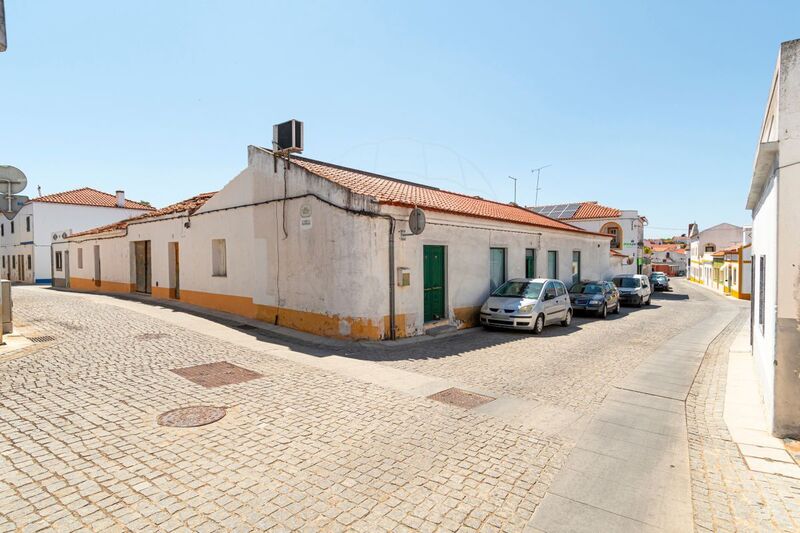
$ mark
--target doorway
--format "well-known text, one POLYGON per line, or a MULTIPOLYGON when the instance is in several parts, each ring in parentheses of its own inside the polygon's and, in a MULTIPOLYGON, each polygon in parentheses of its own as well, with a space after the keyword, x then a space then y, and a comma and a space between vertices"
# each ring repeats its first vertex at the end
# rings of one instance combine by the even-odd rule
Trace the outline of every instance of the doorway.
POLYGON ((24 255, 18 255, 17 261, 19 266, 18 273, 19 281, 25 281, 25 272, 24 255))
POLYGON ((150 241, 134 241, 135 251, 135 263, 136 277, 135 290, 140 293, 151 294, 151 256, 150 241))
POLYGON ((70 287, 70 269, 69 252, 67 249, 64 253, 64 270, 65 282, 64 280, 65 285, 64 286, 68 288, 70 287))
POLYGON ((439 320, 445 317, 445 247, 426 245, 423 249, 424 293, 424 322, 439 320))
POLYGON ((169 273, 169 282, 170 292, 169 297, 176 299, 180 299, 180 272, 179 249, 179 242, 169 242, 168 247, 169 273))

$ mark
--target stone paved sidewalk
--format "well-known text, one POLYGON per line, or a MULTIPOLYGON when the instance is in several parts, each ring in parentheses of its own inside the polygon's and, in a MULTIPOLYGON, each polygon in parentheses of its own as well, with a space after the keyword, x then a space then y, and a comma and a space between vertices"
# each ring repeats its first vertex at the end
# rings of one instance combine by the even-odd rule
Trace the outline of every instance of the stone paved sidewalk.
POLYGON ((693 385, 686 406, 692 480, 692 495, 696 530, 721 532, 734 531, 800 531, 800 480, 749 470, 737 445, 731 438, 723 417, 729 348, 737 332, 749 319, 749 312, 744 310, 710 346, 693 385))
POLYGON ((31 331, 57 337, 28 355, 0 364, 0 531, 102 531, 125 530, 191 531, 308 530, 341 531, 519 531, 529 519, 563 461, 568 445, 528 429, 442 403, 413 397, 227 343, 123 308, 91 302, 80 296, 20 287, 15 293, 17 318, 31 331), (224 360, 260 373, 265 377, 239 384, 206 389, 175 374, 169 369, 224 360), (182 430, 157 426, 156 415, 176 407, 197 404, 227 406, 229 415, 213 425, 182 430))

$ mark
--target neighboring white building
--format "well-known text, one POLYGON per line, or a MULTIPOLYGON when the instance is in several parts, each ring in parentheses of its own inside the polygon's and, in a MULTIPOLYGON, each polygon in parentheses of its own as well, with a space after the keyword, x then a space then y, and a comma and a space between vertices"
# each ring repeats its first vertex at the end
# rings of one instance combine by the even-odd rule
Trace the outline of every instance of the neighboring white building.
POLYGON ((248 166, 219 192, 207 194, 127 221, 69 237, 69 285, 74 289, 148 293, 157 298, 171 298, 321 335, 354 339, 381 339, 419 335, 434 324, 464 327, 478 324, 479 310, 492 287, 511 277, 555 277, 569 284, 580 278, 603 278, 611 275, 609 238, 517 207, 296 156, 287 164, 265 148, 249 147, 248 166), (426 212, 427 223, 422 235, 410 235, 408 218, 415 205, 426 212))
POLYGON ((729 223, 721 223, 700 232, 696 223, 690 224, 688 236, 690 240, 689 249, 688 271, 687 275, 690 281, 712 287, 720 282, 719 266, 715 267, 713 254, 718 251, 740 245, 743 234, 743 228, 729 223))
POLYGON ((654 271, 661 271, 666 273, 671 276, 685 275, 688 263, 687 250, 678 244, 650 244, 650 254, 651 266, 654 271))
POLYGON ((627 257, 615 261, 618 265, 618 269, 614 274, 623 274, 648 273, 643 250, 644 246, 644 227, 647 223, 647 218, 639 215, 637 210, 621 210, 601 205, 595 201, 578 203, 549 205, 527 208, 540 214, 563 221, 589 231, 612 235, 611 249, 627 257))
POLYGON ((746 206, 753 214, 752 239, 753 280, 752 301, 752 338, 753 354, 772 431, 778 437, 800 437, 800 241, 797 232, 800 227, 800 39, 781 44, 756 151, 752 179, 746 206))
POLYGON ((89 188, 83 188, 31 199, 16 213, 0 216, 0 271, 5 279, 29 283, 50 283, 52 278, 51 268, 60 266, 51 264, 51 243, 69 234, 130 217, 153 208, 125 199, 123 191, 118 191, 116 196, 89 188))

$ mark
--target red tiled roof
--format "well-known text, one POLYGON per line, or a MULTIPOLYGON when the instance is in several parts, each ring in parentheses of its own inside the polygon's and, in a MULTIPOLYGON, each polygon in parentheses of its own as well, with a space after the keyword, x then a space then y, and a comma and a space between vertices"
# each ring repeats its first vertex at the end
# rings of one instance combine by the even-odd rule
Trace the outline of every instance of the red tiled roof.
POLYGON ((732 253, 737 252, 738 254, 739 246, 740 245, 733 245, 735 246, 730 246, 717 251, 710 255, 718 257, 726 255, 728 253, 732 253))
POLYGON ((130 223, 138 222, 146 219, 160 217, 168 215, 187 211, 191 214, 204 205, 217 192, 210 192, 208 193, 203 193, 182 201, 165 207, 161 209, 151 211, 141 215, 96 228, 73 234, 69 237, 73 238, 76 237, 106 233, 126 229, 130 223))
POLYGON ((680 245, 676 244, 663 244, 659 245, 658 244, 650 246, 653 252, 679 251, 683 249, 680 245))
POLYGON ((628 257, 628 256, 620 252, 615 249, 610 249, 610 254, 611 256, 622 257, 628 257))
POLYGON ((316 175, 336 183, 358 194, 374 197, 381 204, 424 208, 431 210, 491 219, 582 233, 591 233, 566 223, 533 212, 518 206, 496 202, 384 176, 300 157, 292 156, 292 162, 316 175))
MULTIPOLYGON (((116 199, 116 195, 109 194, 92 188, 86 187, 82 188, 38 197, 30 199, 31 202, 38 202, 81 205, 104 207, 117 207, 116 199)), ((124 208, 129 209, 152 210, 154 207, 126 199, 124 208)))
POLYGON ((595 218, 615 218, 620 216, 620 210, 598 204, 597 202, 592 201, 590 202, 583 202, 580 207, 576 212, 574 216, 571 217, 572 220, 595 218))

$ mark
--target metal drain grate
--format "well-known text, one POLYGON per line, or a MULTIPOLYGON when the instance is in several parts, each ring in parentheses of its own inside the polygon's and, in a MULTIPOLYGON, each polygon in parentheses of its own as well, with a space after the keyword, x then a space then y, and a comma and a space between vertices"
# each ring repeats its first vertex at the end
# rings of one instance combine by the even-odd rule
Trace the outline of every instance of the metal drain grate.
POLYGON ((209 388, 241 383, 263 377, 261 374, 224 361, 199 365, 169 370, 191 381, 196 384, 209 388))
POLYGON ((495 398, 456 388, 451 388, 436 393, 427 397, 429 399, 456 406, 467 409, 471 409, 495 400, 495 398))
POLYGON ((226 415, 226 410, 224 407, 202 406, 190 406, 165 412, 158 416, 157 423, 162 426, 179 427, 183 428, 203 426, 218 421, 226 415))
POLYGON ((35 343, 41 343, 54 341, 57 339, 53 336, 47 335, 41 335, 43 336, 38 336, 28 337, 29 340, 35 343))

